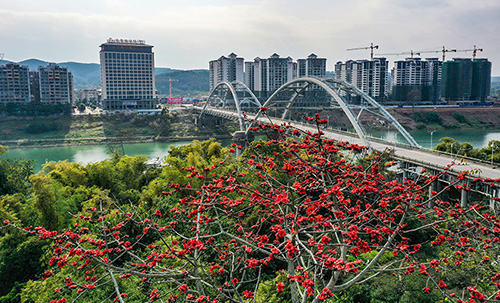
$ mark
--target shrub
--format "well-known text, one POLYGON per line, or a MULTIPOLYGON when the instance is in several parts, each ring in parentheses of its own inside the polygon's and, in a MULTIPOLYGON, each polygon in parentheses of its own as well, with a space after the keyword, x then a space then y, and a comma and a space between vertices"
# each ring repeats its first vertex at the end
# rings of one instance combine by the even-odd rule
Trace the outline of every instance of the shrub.
POLYGON ((24 131, 25 133, 30 134, 38 134, 46 132, 58 130, 58 126, 56 123, 50 122, 52 123, 38 122, 34 122, 30 124, 29 124, 24 131))
POLYGON ((465 116, 457 112, 455 112, 452 114, 453 116, 458 122, 463 123, 467 123, 467 120, 465 116))

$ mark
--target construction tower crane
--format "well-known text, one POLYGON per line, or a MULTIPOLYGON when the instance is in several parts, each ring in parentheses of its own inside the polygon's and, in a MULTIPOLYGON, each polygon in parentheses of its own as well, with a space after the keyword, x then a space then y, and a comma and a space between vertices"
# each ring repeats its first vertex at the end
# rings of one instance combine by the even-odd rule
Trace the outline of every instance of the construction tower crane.
POLYGON ((415 52, 412 50, 409 52, 393 53, 389 53, 375 54, 378 56, 393 56, 408 55, 408 53, 411 57, 412 58, 415 56, 413 55, 420 56, 420 52, 415 52))
POLYGON ((446 52, 457 52, 457 50, 455 49, 446 49, 444 45, 442 49, 442 57, 443 55, 442 59, 443 57, 442 61, 445 62, 445 56, 446 52))
POLYGON ((169 78, 169 88, 170 90, 169 99, 172 99, 172 82, 177 82, 180 80, 176 80, 169 78))
POLYGON ((445 60, 445 53, 448 52, 467 52, 472 51, 473 53, 473 59, 475 59, 478 51, 482 52, 484 50, 481 48, 477 48, 475 44, 473 49, 456 50, 458 49, 447 49, 443 46, 442 50, 438 51, 418 51, 418 53, 435 53, 442 52, 443 63, 445 60))
POLYGON ((366 47, 362 47, 346 49, 346 51, 360 50, 369 49, 370 49, 370 57, 372 61, 374 57, 373 49, 377 49, 380 47, 377 45, 373 45, 373 43, 371 43, 370 46, 366 47))
POLYGON ((445 59, 445 54, 448 52, 468 52, 472 50, 473 54, 472 58, 475 59, 478 51, 481 52, 484 50, 481 48, 477 48, 475 44, 473 49, 456 50, 458 49, 447 49, 443 46, 442 50, 417 51, 415 51, 411 50, 410 52, 392 53, 376 54, 379 56, 393 56, 406 55, 410 54, 412 59, 414 55, 418 56, 421 56, 421 54, 428 53, 437 53, 442 52, 442 57, 444 63, 445 59))
POLYGON ((442 50, 438 50, 420 51, 412 51, 409 53, 408 52, 404 53, 399 53, 401 54, 411 54, 411 55, 413 59, 413 55, 415 55, 419 56, 424 53, 437 53, 442 52, 442 58, 444 63, 445 59, 445 54, 448 52, 457 52, 457 50, 455 49, 447 49, 445 48, 447 47, 443 46, 442 50))
POLYGON ((478 51, 481 52, 484 50, 481 48, 477 48, 475 44, 473 49, 457 50, 457 52, 467 52, 471 51, 473 52, 472 59, 474 60, 476 57, 478 51))

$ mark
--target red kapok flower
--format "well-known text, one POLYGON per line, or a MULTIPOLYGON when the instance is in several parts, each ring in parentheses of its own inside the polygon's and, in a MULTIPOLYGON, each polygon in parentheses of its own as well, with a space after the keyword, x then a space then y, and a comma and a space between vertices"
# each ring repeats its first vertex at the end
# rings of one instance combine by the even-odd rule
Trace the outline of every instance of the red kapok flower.
POLYGON ((279 282, 277 285, 277 289, 278 293, 280 291, 284 291, 284 284, 283 282, 279 282))

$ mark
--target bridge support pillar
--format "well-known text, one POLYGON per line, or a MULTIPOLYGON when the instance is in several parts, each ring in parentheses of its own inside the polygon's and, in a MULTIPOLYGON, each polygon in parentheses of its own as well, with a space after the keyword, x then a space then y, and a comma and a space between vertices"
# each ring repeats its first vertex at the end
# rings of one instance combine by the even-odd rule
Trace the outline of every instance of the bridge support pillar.
POLYGON ((468 201, 468 192, 464 189, 462 189, 461 192, 461 207, 463 208, 467 207, 468 201))
POLYGON ((496 199, 500 198, 500 188, 493 188, 492 191, 491 195, 489 199, 489 206, 492 211, 495 211, 496 209, 497 203, 495 199, 496 199))
POLYGON ((437 196, 437 192, 439 192, 439 181, 437 180, 435 180, 430 184, 429 189, 429 207, 434 207, 434 197, 437 196))
POLYGON ((236 149, 236 156, 239 157, 254 139, 254 137, 253 133, 250 133, 246 134, 245 131, 237 131, 233 134, 232 139, 233 141, 239 148, 236 149))

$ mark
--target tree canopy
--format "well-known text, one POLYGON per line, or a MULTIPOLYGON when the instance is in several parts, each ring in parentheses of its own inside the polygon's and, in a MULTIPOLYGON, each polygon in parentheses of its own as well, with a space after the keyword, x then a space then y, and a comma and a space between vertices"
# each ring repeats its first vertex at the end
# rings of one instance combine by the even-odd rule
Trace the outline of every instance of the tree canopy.
MULTIPOLYGON (((64 162, 47 164, 42 172, 32 177, 33 193, 20 213, 25 215, 4 220, 3 234, 25 234, 28 240, 31 234, 43 243, 52 243, 50 250, 42 279, 28 278, 19 293, 22 302, 113 301, 125 302, 146 301, 175 302, 306 302, 335 301, 378 302, 434 302, 444 298, 451 302, 480 302, 500 299, 500 276, 496 262, 500 247, 500 220, 479 200, 463 208, 459 202, 460 191, 471 191, 465 182, 470 173, 462 171, 456 182, 448 183, 438 192, 428 192, 432 182, 449 180, 449 166, 436 176, 422 171, 415 179, 398 178, 392 168, 395 164, 387 154, 368 154, 366 147, 324 139, 318 126, 318 133, 303 133, 283 125, 260 125, 252 130, 275 132, 274 140, 253 142, 239 158, 234 157, 236 145, 225 148, 213 140, 172 148, 163 168, 148 169, 143 163, 145 159, 117 156, 103 162, 84 166, 64 162), (398 292, 389 291, 390 285, 399 285, 398 292), (34 221, 30 213, 38 213, 34 221)), ((474 181, 495 184, 500 180, 482 180, 478 178, 474 181)), ((320 125, 326 121, 317 116, 310 118, 320 125)))

